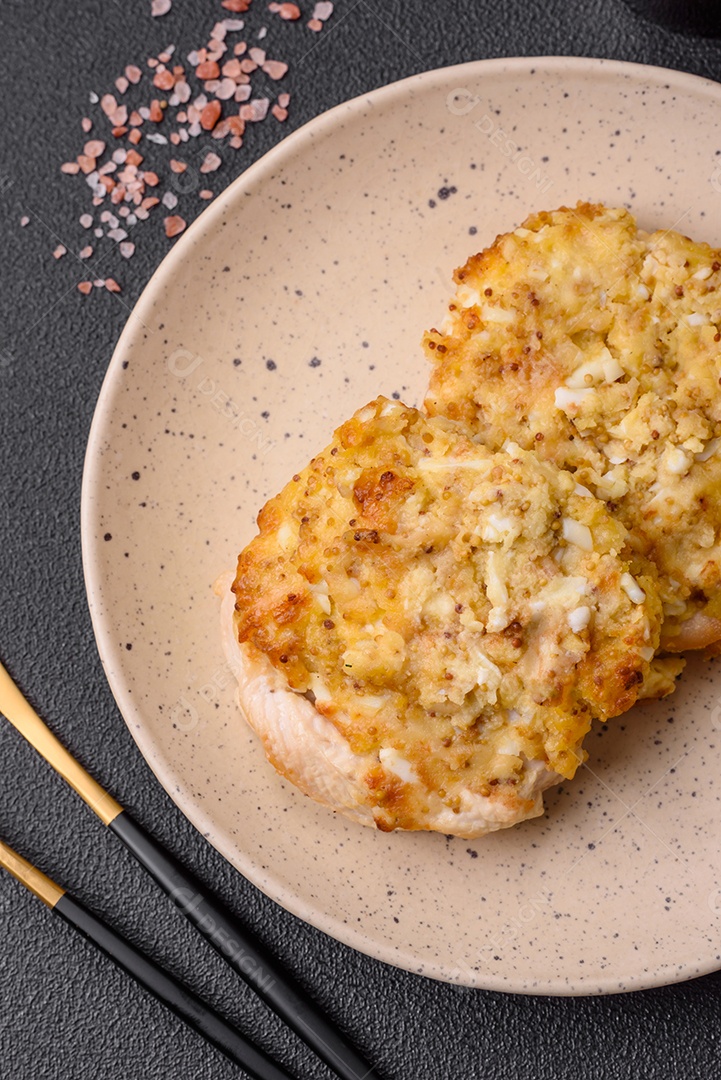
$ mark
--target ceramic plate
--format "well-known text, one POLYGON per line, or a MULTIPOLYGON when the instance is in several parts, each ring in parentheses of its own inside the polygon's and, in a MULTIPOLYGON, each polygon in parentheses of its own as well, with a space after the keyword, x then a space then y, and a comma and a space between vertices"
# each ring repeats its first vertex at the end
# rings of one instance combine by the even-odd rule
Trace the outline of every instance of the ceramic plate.
POLYGON ((590 761, 573 783, 547 795, 547 816, 473 843, 432 834, 377 834, 312 803, 276 775, 234 706, 232 678, 222 656, 213 583, 253 534, 256 512, 330 437, 335 426, 379 392, 419 404, 429 375, 419 347, 421 332, 442 318, 453 268, 532 212, 586 199, 631 207, 645 228, 671 227, 721 245, 721 86, 685 74, 614 62, 557 58, 484 61, 416 76, 340 106, 294 133, 232 184, 175 245, 145 291, 118 344, 100 397, 88 447, 83 497, 84 562, 94 627, 107 675, 129 728, 160 782, 204 836, 271 898, 333 936, 390 964, 460 984, 519 992, 563 994, 614 992, 685 979, 721 966, 721 683, 712 665, 693 662, 673 699, 638 709, 589 738, 590 761))

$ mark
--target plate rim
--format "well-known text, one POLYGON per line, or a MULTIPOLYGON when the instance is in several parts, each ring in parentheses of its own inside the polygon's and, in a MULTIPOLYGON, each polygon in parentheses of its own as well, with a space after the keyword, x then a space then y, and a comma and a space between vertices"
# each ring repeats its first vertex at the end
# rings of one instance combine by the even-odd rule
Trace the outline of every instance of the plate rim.
POLYGON ((95 494, 102 486, 102 453, 106 416, 112 411, 124 354, 167 287, 177 261, 188 258, 208 227, 213 227, 247 187, 294 155, 297 147, 334 126, 341 117, 403 96, 420 84, 445 83, 454 75, 485 76, 516 70, 520 76, 529 76, 533 67, 547 72, 582 74, 594 77, 617 74, 702 92, 721 99, 721 83, 686 71, 603 57, 548 55, 480 59, 423 71, 350 98, 317 115, 284 138, 240 173, 201 213, 160 261, 132 308, 114 348, 99 391, 88 436, 82 473, 80 519, 82 565, 87 602, 98 654, 117 707, 137 747, 158 782, 195 829, 239 873, 273 902, 332 938, 368 956, 398 968, 461 987, 538 996, 597 996, 630 992, 688 981, 719 969, 717 960, 688 971, 658 969, 624 978, 624 987, 618 988, 618 976, 597 977, 594 983, 562 981, 551 976, 541 989, 513 983, 501 976, 445 971, 437 960, 426 960, 393 946, 389 941, 378 943, 327 911, 309 905, 269 872, 261 884, 255 880, 252 857, 232 858, 206 834, 213 821, 198 801, 177 787, 175 774, 144 725, 142 711, 120 678, 122 651, 96 598, 102 597, 104 580, 98 555, 101 549, 95 528, 95 494))

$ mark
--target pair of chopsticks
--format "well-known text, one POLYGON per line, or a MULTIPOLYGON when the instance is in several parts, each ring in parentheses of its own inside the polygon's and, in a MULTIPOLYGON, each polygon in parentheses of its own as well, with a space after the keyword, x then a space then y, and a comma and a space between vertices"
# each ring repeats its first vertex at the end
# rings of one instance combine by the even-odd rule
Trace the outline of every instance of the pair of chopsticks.
MULTIPOLYGON (((343 1080, 377 1080, 377 1075, 350 1043, 257 938, 236 919, 223 903, 165 849, 79 764, 42 721, 0 663, 0 712, 68 783, 128 849, 195 928, 255 993, 343 1080)), ((0 864, 55 912, 108 955, 112 960, 256 1080, 291 1080, 283 1069, 208 1006, 17 853, 0 841, 0 864)))

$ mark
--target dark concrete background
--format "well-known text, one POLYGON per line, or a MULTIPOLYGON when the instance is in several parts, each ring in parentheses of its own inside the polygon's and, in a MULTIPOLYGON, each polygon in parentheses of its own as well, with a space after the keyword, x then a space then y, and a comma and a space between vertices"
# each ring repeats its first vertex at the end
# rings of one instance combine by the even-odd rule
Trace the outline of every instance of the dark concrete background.
MULTIPOLYGON (((72 178, 60 177, 58 166, 83 145, 79 125, 91 88, 103 93, 128 62, 141 62, 172 41, 184 52, 204 41, 215 19, 226 15, 217 0, 176 0, 171 15, 153 21, 148 0, 71 0, 65 3, 1 0, 2 67, 0 197, 3 245, 0 261, 0 485, 0 656, 47 720, 106 786, 231 904, 278 952, 389 1078, 508 1078, 512 1080, 709 1078, 721 1075, 718 1029, 721 975, 664 989, 605 999, 542 999, 458 990, 383 966, 329 939, 275 906, 235 873, 197 834, 150 774, 115 707, 96 653, 81 574, 79 504, 84 447, 101 380, 130 308, 171 243, 163 236, 161 215, 143 227, 138 251, 130 263, 111 257, 106 270, 124 285, 120 297, 103 292, 84 299, 74 287, 86 275, 72 255, 56 263, 50 253, 59 239, 75 249, 83 238, 76 217, 88 207, 72 178), (30 227, 18 227, 23 213, 33 216, 30 227)), ((560 54, 611 57, 678 68, 721 79, 721 42, 679 36, 643 23, 618 0, 545 0, 536 2, 343 0, 308 58, 309 32, 264 14, 265 0, 255 0, 247 23, 269 25, 269 53, 292 62, 283 86, 293 93, 289 121, 257 124, 242 150, 211 178, 216 192, 291 129, 343 100, 421 70, 485 57, 560 54)), ((25 1080, 103 1077, 107 1080, 151 1080, 170 1077, 234 1077, 239 1072, 103 959, 4 874, 0 878, 0 1077, 25 1080)), ((329 1075, 200 943, 113 838, 6 724, 0 722, 0 834, 265 1044, 299 1077, 318 1078, 329 1075)), ((203 206, 186 199, 178 210, 188 216, 203 206)), ((307 17, 313 2, 300 0, 307 17)))

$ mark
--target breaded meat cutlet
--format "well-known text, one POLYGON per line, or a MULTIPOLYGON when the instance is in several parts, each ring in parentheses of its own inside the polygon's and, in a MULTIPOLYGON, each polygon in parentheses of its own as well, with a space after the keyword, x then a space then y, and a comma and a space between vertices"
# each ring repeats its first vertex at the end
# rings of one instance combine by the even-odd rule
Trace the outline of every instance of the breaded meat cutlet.
POLYGON ((669 693, 679 661, 654 661, 662 617, 654 567, 627 546, 627 530, 588 492, 578 490, 573 476, 511 444, 497 454, 470 440, 447 418, 430 419, 401 403, 378 398, 340 426, 332 442, 258 514, 259 533, 240 554, 231 599, 223 615, 228 652, 239 677, 241 707, 276 769, 314 799, 381 830, 418 829, 474 837, 543 813, 542 790, 575 773, 585 756, 581 746, 593 718, 607 719, 628 709, 643 692, 669 693))
POLYGON ((581 203, 575 208, 533 215, 514 232, 502 236, 455 273, 457 292, 441 331, 433 330, 424 337, 427 354, 434 365, 426 406, 431 415, 443 414, 460 422, 467 433, 497 451, 509 440, 575 473, 577 482, 605 501, 630 531, 634 547, 657 564, 665 616, 661 644, 668 651, 721 647, 721 259, 721 252, 671 231, 644 233, 628 211, 581 203))

